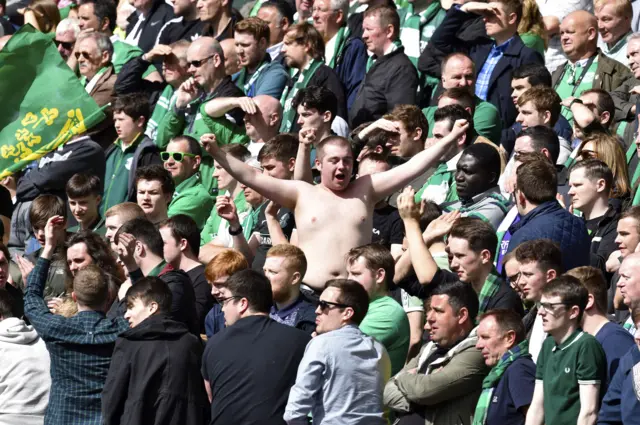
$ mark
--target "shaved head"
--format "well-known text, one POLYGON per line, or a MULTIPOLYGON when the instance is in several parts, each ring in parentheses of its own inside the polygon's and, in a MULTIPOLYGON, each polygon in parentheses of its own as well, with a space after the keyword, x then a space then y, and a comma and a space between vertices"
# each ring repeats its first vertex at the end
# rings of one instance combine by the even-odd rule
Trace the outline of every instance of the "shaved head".
POLYGON ((223 53, 225 65, 225 71, 227 75, 232 75, 236 73, 240 70, 237 52, 236 50, 235 41, 233 38, 222 40, 219 44, 223 53))
POLYGON ((189 47, 189 51, 196 51, 207 56, 215 54, 223 55, 223 51, 221 47, 219 42, 215 39, 211 37, 200 37, 191 43, 191 46, 189 47))
POLYGON ((598 25, 596 17, 592 14, 583 10, 578 10, 567 15, 562 22, 560 26, 561 41, 563 50, 566 55, 572 63, 593 56, 597 50, 598 34, 597 25, 598 25))
POLYGON ((282 117, 282 107, 279 101, 273 97, 268 95, 260 95, 253 98, 254 101, 260 110, 263 116, 269 116, 274 113, 277 113, 279 117, 282 117))

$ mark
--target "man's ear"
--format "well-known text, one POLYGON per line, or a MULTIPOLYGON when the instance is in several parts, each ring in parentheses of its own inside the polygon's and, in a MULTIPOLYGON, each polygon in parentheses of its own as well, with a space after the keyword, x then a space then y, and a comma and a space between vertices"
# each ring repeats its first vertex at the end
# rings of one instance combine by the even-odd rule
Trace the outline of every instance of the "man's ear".
POLYGON ((458 324, 462 324, 469 320, 470 318, 468 309, 466 307, 462 307, 458 312, 458 324))
POLYGON ((545 277, 547 282, 548 282, 554 279, 558 276, 557 271, 553 269, 549 269, 546 273, 546 275, 545 277))
POLYGON ((295 169, 296 158, 293 158, 293 157, 289 159, 287 163, 287 167, 290 172, 293 172, 295 169))
POLYGON ((420 141, 422 137, 423 131, 422 133, 422 128, 418 127, 414 130, 413 135, 413 137, 412 137, 414 141, 420 141))
POLYGON ((482 263, 482 264, 486 264, 494 262, 493 261, 493 257, 488 249, 485 249, 481 251, 480 255, 482 263))
POLYGON ((151 301, 148 307, 151 315, 156 314, 159 310, 159 306, 157 302, 153 301, 151 301))
POLYGON ((381 269, 376 270, 375 275, 376 282, 378 285, 383 283, 385 281, 386 275, 385 271, 383 268, 379 268, 381 269))
POLYGON ((182 238, 179 242, 178 245, 181 252, 184 252, 188 247, 188 243, 186 239, 182 238))
POLYGON ((332 115, 330 111, 326 111, 322 114, 323 122, 330 122, 332 115))
POLYGON ((106 17, 104 18, 103 18, 99 25, 100 31, 104 33, 105 32, 108 30, 109 30, 110 23, 110 19, 106 17))
POLYGON ((543 121, 545 124, 549 124, 551 119, 551 112, 547 110, 546 109, 543 113, 543 121))
POLYGON ((588 295, 588 299, 587 304, 585 308, 585 311, 591 309, 595 303, 595 300, 593 294, 589 293, 588 295))
POLYGON ((604 191, 606 187, 606 183, 604 179, 598 179, 596 182, 596 191, 599 193, 604 191))
POLYGON ((606 111, 602 113, 600 117, 601 123, 604 125, 609 125, 611 118, 610 112, 606 111))
POLYGON ((293 273, 292 278, 291 285, 296 285, 300 283, 302 279, 301 278, 301 274, 297 271, 293 273))

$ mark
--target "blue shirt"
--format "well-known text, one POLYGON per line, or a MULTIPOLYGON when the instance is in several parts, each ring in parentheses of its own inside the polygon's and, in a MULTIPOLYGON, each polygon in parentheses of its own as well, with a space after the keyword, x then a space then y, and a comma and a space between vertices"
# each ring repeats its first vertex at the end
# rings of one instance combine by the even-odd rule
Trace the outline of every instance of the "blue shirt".
POLYGON ((608 322, 599 330, 595 336, 596 340, 601 344, 606 356, 607 368, 607 383, 610 382, 619 366, 620 358, 626 354, 635 343, 634 339, 630 333, 621 326, 612 322, 608 322))
POLYGON ((225 328, 225 319, 220 304, 216 303, 211 309, 208 313, 205 318, 205 333, 208 339, 225 328))
POLYGON ((640 363, 640 351, 637 346, 633 346, 620 360, 618 368, 610 383, 601 405, 601 407, 598 417, 597 425, 636 425, 640 424, 640 403, 637 398, 633 386, 633 367, 640 363))
POLYGON ((515 425, 523 425, 525 422, 525 416, 520 409, 529 406, 531 402, 535 385, 535 375, 536 367, 531 357, 520 357, 513 362, 506 370, 492 395, 492 398, 487 411, 487 424, 515 425))
POLYGON ((478 74, 476 80, 475 95, 486 101, 492 72, 508 47, 513 38, 513 37, 508 40, 499 46, 494 43, 494 44, 482 68, 478 74))
POLYGON ((274 304, 271 308, 269 317, 278 322, 304 331, 310 334, 315 331, 316 324, 315 323, 315 307, 310 303, 304 300, 303 296, 301 294, 296 301, 282 309, 278 310, 274 304))

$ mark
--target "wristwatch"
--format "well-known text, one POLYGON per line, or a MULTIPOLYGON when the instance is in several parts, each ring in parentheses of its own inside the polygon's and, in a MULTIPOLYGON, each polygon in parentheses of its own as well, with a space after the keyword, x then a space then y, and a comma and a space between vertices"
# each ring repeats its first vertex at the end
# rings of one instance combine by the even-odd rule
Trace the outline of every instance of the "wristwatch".
POLYGON ((236 236, 242 233, 243 229, 241 225, 239 225, 237 229, 233 230, 230 226, 228 230, 230 235, 232 236, 236 236))

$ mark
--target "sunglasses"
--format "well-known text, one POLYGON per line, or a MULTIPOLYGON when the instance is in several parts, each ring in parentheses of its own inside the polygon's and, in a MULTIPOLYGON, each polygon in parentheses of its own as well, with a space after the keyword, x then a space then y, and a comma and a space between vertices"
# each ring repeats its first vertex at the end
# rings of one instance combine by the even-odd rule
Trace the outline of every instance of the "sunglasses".
POLYGON ((318 305, 323 313, 327 310, 329 310, 332 308, 343 308, 352 307, 349 305, 320 300, 318 303, 318 305))
POLYGON ((194 67, 197 68, 201 67, 204 63, 216 55, 212 55, 205 58, 199 60, 189 61, 188 64, 189 65, 194 67))
POLYGON ((64 42, 54 39, 53 41, 57 47, 61 46, 66 50, 72 50, 74 47, 75 42, 64 42))
POLYGON ((88 52, 75 52, 75 55, 76 59, 79 59, 80 57, 81 56, 86 59, 88 60, 92 58, 88 52))
POLYGON ((196 157, 197 155, 189 153, 173 152, 167 152, 165 151, 160 153, 160 157, 163 162, 167 162, 171 157, 174 161, 179 163, 183 161, 184 157, 196 157))
POLYGON ((222 298, 218 299, 218 303, 222 306, 223 306, 230 300, 234 299, 243 298, 239 296, 229 296, 231 297, 222 298))

